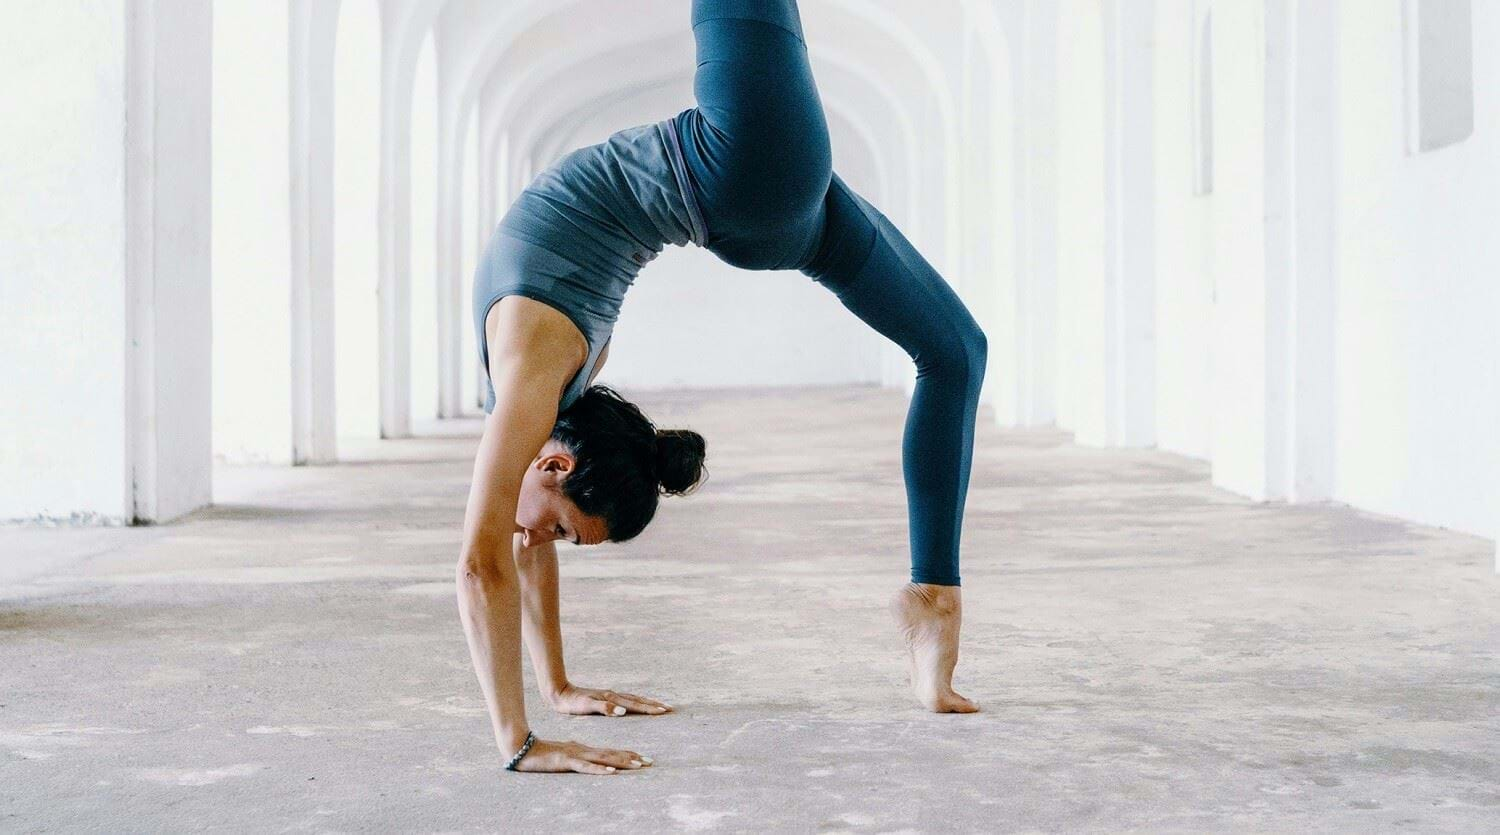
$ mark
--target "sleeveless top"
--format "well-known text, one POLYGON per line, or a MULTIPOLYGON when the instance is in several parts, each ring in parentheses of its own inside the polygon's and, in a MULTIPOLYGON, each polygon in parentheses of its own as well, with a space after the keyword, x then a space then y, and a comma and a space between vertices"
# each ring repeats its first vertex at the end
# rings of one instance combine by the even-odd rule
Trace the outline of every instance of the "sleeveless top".
POLYGON ((494 411, 495 394, 489 379, 485 321, 491 306, 506 295, 520 295, 543 302, 567 315, 584 335, 590 349, 586 361, 561 394, 559 413, 569 408, 585 390, 611 335, 625 295, 643 266, 658 256, 665 245, 703 244, 708 236, 682 158, 677 122, 679 117, 618 131, 602 143, 575 150, 538 175, 509 208, 492 235, 476 271, 473 290, 475 323, 486 394, 484 412, 494 411))

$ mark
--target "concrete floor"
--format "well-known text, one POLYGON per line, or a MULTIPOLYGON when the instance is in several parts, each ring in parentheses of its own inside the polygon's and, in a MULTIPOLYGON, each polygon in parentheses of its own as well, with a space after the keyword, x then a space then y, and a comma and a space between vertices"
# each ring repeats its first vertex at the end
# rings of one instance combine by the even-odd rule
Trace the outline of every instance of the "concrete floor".
POLYGON ((695 497, 665 502, 655 524, 632 544, 561 549, 567 658, 576 681, 657 696, 679 706, 667 717, 559 717, 530 702, 538 735, 632 748, 656 757, 656 768, 606 779, 501 772, 458 622, 451 583, 474 440, 468 436, 363 444, 347 466, 291 469, 224 468, 216 507, 159 529, 0 530, 0 831, 283 831, 1024 830, 1500 830, 1500 591, 1489 541, 1336 507, 1255 505, 1210 487, 1204 464, 1164 453, 1079 449, 1057 431, 1001 432, 981 421, 965 531, 965 644, 957 685, 985 708, 971 717, 925 715, 911 702, 885 601, 907 572, 899 446, 904 400, 892 391, 852 389, 652 394, 639 401, 662 426, 691 425, 709 437, 711 479, 695 497))

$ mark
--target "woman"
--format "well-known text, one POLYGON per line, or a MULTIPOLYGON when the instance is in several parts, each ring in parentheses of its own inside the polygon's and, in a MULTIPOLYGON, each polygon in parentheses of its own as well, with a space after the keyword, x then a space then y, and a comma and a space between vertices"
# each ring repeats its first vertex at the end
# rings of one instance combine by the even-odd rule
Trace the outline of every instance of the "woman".
POLYGON ((541 686, 554 709, 575 713, 666 713, 670 708, 650 698, 571 686, 563 670, 558 623, 554 539, 584 544, 630 539, 650 520, 659 493, 685 493, 701 476, 702 436, 686 431, 658 433, 635 408, 602 387, 591 388, 625 293, 639 271, 668 244, 700 244, 733 265, 752 270, 797 269, 836 294, 845 307, 908 352, 919 371, 902 439, 913 580, 896 594, 891 608, 906 641, 912 682, 920 702, 935 712, 972 712, 978 707, 951 689, 961 621, 958 545, 986 347, 985 336, 953 291, 888 220, 833 174, 826 122, 811 72, 795 0, 693 0, 692 19, 698 59, 694 88, 698 105, 667 121, 620 131, 604 143, 576 151, 537 177, 509 209, 491 240, 475 282, 476 327, 489 382, 484 433, 478 451, 457 575, 461 615, 500 751, 511 770, 607 773, 651 764, 635 752, 534 739, 525 720, 520 651, 523 631, 541 686))

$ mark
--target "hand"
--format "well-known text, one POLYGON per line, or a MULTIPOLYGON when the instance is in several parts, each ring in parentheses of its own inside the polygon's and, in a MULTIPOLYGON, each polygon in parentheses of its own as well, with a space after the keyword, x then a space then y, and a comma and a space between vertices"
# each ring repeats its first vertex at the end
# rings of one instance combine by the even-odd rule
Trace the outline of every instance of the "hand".
POLYGON ((536 739, 528 752, 515 767, 518 772, 573 772, 598 775, 613 774, 620 770, 632 770, 652 765, 651 758, 626 750, 595 748, 573 741, 553 741, 536 739))
POLYGON ((580 715, 599 714, 609 716, 623 716, 627 713, 657 715, 672 711, 670 706, 656 700, 636 695, 609 690, 581 687, 570 684, 548 699, 554 711, 565 714, 580 715))

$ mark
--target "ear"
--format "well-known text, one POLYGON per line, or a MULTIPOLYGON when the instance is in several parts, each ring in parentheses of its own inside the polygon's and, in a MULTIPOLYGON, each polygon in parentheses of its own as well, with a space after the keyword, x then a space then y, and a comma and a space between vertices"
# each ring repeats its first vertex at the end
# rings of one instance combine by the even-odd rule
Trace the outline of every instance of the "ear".
POLYGON ((539 469, 544 472, 555 472, 563 474, 570 473, 576 464, 575 460, 572 455, 564 452, 553 452, 539 457, 539 469))

